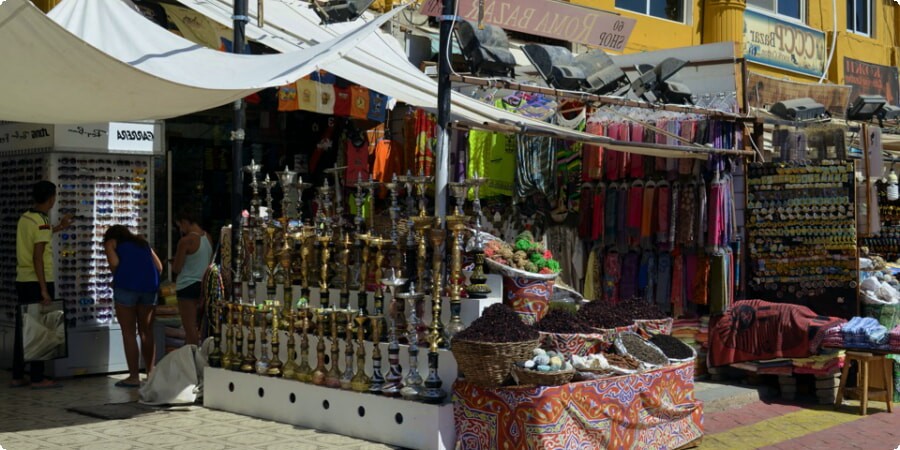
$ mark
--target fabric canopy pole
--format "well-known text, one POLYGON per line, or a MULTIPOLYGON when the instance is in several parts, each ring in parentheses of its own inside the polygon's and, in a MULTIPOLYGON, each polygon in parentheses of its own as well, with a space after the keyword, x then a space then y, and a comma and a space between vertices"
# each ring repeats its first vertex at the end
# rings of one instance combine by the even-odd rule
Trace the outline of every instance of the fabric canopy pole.
POLYGON ((285 54, 271 55, 233 55, 198 46, 157 26, 120 0, 66 0, 46 15, 27 0, 8 0, 0 5, 0 60, 11 62, 0 71, 0 93, 4 100, 0 108, 0 120, 57 124, 160 119, 178 116, 221 106, 265 88, 278 86, 295 81, 329 62, 340 59, 344 53, 361 42, 395 14, 396 10, 326 42, 285 54))

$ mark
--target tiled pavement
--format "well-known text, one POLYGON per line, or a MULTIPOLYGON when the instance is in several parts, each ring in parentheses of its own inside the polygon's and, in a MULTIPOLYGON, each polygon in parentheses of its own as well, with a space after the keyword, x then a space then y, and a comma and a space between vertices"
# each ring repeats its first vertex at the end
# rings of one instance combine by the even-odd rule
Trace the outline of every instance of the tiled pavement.
MULTIPOLYGON (((42 449, 142 449, 343 449, 371 450, 392 449, 388 446, 317 431, 194 406, 172 411, 153 411, 125 420, 101 420, 66 411, 67 407, 126 402, 136 400, 137 390, 117 388, 112 385, 125 375, 82 377, 66 380, 64 388, 40 391, 8 388, 9 372, 0 371, 0 447, 9 450, 42 449)), ((753 388, 726 386, 710 383, 697 383, 697 396, 711 405, 704 418, 705 435, 698 449, 841 449, 894 450, 900 446, 900 411, 888 415, 882 402, 870 402, 870 415, 863 417, 856 413, 855 402, 849 401, 839 412, 828 406, 760 400, 753 388)))
POLYGON ((63 388, 46 390, 32 390, 28 388, 9 388, 10 375, 9 371, 0 371, 0 448, 9 450, 52 449, 111 449, 187 449, 192 450, 235 449, 297 449, 306 450, 329 449, 386 450, 394 448, 388 446, 317 431, 194 406, 172 411, 153 411, 124 420, 102 420, 67 411, 65 408, 128 402, 137 399, 137 389, 116 388, 113 384, 126 375, 81 377, 65 380, 63 388))

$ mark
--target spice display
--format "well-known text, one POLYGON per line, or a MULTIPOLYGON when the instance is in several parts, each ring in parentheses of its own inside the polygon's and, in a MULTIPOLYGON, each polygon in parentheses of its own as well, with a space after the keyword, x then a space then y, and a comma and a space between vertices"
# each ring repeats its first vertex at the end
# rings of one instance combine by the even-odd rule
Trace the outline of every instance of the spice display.
POLYGON ((527 369, 531 369, 543 372, 547 372, 563 370, 572 370, 573 368, 572 364, 568 361, 564 361, 563 356, 553 351, 546 351, 540 348, 536 348, 534 351, 534 357, 530 360, 524 362, 523 367, 527 369))
POLYGON ((640 367, 640 362, 630 355, 619 355, 607 353, 603 353, 602 356, 604 356, 607 361, 608 365, 617 368, 629 370, 638 370, 640 367))
POLYGON ((651 337, 650 342, 658 347, 668 358, 681 360, 691 358, 694 356, 693 350, 686 344, 674 337, 662 334, 658 334, 651 337))
POLYGON ((594 300, 583 305, 577 313, 577 317, 590 326, 597 328, 602 328, 606 329, 630 325, 634 322, 629 316, 624 315, 622 311, 618 310, 614 304, 604 300, 594 300))
POLYGON ((552 253, 544 247, 542 243, 536 242, 530 231, 524 231, 517 236, 513 245, 500 240, 491 240, 486 243, 484 251, 486 257, 495 262, 528 272, 544 274, 551 274, 560 272, 559 262, 554 259, 552 253))
POLYGON ((601 354, 591 354, 583 357, 578 355, 572 355, 572 364, 576 369, 585 370, 591 370, 595 371, 600 370, 609 370, 610 366, 606 357, 601 354))
POLYGON ((616 309, 619 310, 624 317, 629 317, 633 323, 634 320, 646 320, 663 319, 667 318, 666 314, 660 311, 656 304, 647 301, 639 298, 634 298, 620 302, 616 305, 616 309))
POLYGON ((460 340, 478 342, 519 342, 539 339, 539 331, 525 324, 513 310, 506 305, 498 303, 490 306, 484 310, 481 317, 472 322, 470 326, 457 334, 453 340, 460 340))
POLYGON ((668 363, 668 358, 661 352, 638 335, 633 333, 623 333, 619 335, 618 340, 626 353, 643 362, 654 365, 664 365, 668 363))
POLYGON ((574 314, 568 311, 560 309, 551 309, 549 313, 533 326, 538 330, 549 333, 571 334, 580 333, 590 333, 594 331, 574 314))

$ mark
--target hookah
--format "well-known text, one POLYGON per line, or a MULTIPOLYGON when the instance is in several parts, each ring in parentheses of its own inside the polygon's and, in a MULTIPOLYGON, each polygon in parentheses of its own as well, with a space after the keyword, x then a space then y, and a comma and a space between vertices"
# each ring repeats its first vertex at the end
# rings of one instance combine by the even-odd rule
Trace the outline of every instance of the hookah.
POLYGON ((305 382, 311 382, 313 370, 309 363, 309 332, 311 313, 309 306, 298 310, 301 326, 300 355, 300 361, 295 371, 295 377, 298 381, 305 382))
POLYGON ((301 283, 301 297, 305 299, 309 299, 309 267, 310 253, 309 240, 314 234, 314 230, 310 227, 305 225, 302 216, 303 192, 311 187, 311 183, 302 182, 302 178, 298 177, 298 181, 293 185, 296 189, 298 198, 297 202, 298 218, 298 224, 296 230, 293 234, 295 245, 298 245, 300 250, 299 267, 299 276, 301 283))
POLYGON ((430 238, 433 250, 432 286, 431 296, 433 317, 431 325, 432 331, 437 330, 438 335, 437 344, 445 349, 449 344, 449 339, 447 338, 445 328, 440 314, 442 298, 443 258, 443 252, 440 251, 446 238, 446 233, 442 226, 442 221, 440 217, 434 217, 434 225, 430 230, 430 238))
POLYGON ((342 192, 341 175, 346 172, 347 166, 343 166, 339 167, 335 167, 323 170, 324 172, 333 175, 335 184, 334 189, 335 195, 334 199, 335 203, 335 215, 336 221, 335 225, 338 229, 342 229, 344 221, 343 213, 344 209, 342 192))
POLYGON ((378 395, 382 394, 382 389, 385 384, 385 379, 381 372, 382 360, 382 356, 380 346, 380 336, 382 324, 384 320, 383 316, 377 314, 368 318, 372 322, 373 364, 373 372, 369 386, 369 392, 378 395))
POLYGON ((338 330, 338 317, 336 317, 340 312, 332 308, 328 313, 329 317, 328 323, 330 324, 331 333, 330 340, 330 367, 325 378, 325 385, 331 387, 340 388, 342 374, 339 368, 340 340, 338 330))
POLYGON ((340 380, 340 387, 343 389, 348 390, 352 389, 354 374, 353 366, 354 358, 353 342, 355 329, 353 326, 354 321, 352 310, 346 310, 342 312, 344 316, 343 322, 347 324, 345 327, 345 335, 346 339, 345 344, 345 368, 340 380))
MULTIPOLYGON (((283 363, 280 359, 279 352, 280 347, 279 326, 279 312, 277 309, 277 302, 271 306, 267 305, 262 310, 264 317, 271 312, 272 317, 271 326, 272 337, 271 341, 272 353, 272 357, 269 363, 266 375, 273 377, 281 377, 283 372, 283 363)), ((265 326, 262 327, 262 332, 265 333, 265 326)))
MULTIPOLYGON (((405 241, 401 247, 399 232, 399 218, 401 209, 399 205, 399 192, 400 184, 398 176, 394 174, 391 182, 384 184, 389 191, 391 200, 390 213, 391 222, 390 243, 393 248, 393 253, 399 258, 389 258, 389 264, 393 267, 399 267, 401 271, 406 271, 406 266, 401 262, 405 256, 404 250, 406 246, 405 241)), ((392 320, 394 320, 395 326, 398 335, 403 336, 406 328, 405 323, 405 303, 401 302, 392 305, 397 308, 391 315, 392 320)), ((401 274, 408 281, 409 274, 401 274)))
MULTIPOLYGON (((356 210, 356 215, 354 220, 356 229, 354 236, 354 246, 358 263, 359 263, 357 277, 358 281, 357 302, 357 306, 360 310, 360 315, 364 316, 368 316, 367 306, 368 300, 367 285, 369 250, 369 234, 363 232, 364 224, 363 204, 366 186, 362 179, 362 175, 358 173, 357 190, 357 194, 355 198, 356 210)), ((367 335, 370 334, 370 330, 366 329, 361 331, 367 335)))
POLYGON ((484 245, 482 233, 482 211, 479 193, 480 186, 485 183, 486 178, 480 178, 476 172, 473 178, 467 179, 466 184, 472 187, 474 191, 473 210, 475 217, 475 232, 473 252, 475 261, 472 273, 469 278, 470 284, 466 288, 467 293, 469 298, 486 298, 491 293, 491 289, 487 284, 487 278, 484 273, 484 245))
POLYGON ((268 373, 270 360, 268 354, 267 316, 266 304, 262 304, 255 308, 251 308, 251 331, 253 328, 253 318, 258 312, 262 312, 260 326, 260 356, 256 363, 255 369, 257 374, 262 375, 267 375, 268 373))
POLYGON ((383 394, 389 396, 399 396, 402 380, 402 367, 400 366, 399 355, 400 350, 396 322, 397 324, 396 316, 401 310, 398 305, 403 300, 399 300, 396 293, 397 288, 405 284, 407 280, 402 278, 397 277, 394 269, 390 267, 387 277, 381 279, 381 283, 389 289, 391 293, 391 304, 389 318, 388 340, 389 370, 385 377, 385 383, 381 390, 383 394))
POLYGON ((213 343, 212 348, 207 358, 209 366, 218 368, 222 367, 222 359, 224 354, 221 349, 222 333, 221 325, 222 319, 222 313, 224 306, 220 298, 210 298, 206 301, 212 302, 212 313, 209 322, 209 331, 213 338, 213 343))
POLYGON ((233 319, 234 304, 229 302, 224 305, 226 313, 225 340, 226 349, 221 358, 221 367, 232 371, 232 365, 234 360, 240 361, 241 356, 234 353, 234 335, 233 330, 234 326, 233 319))
POLYGON ((343 281, 340 292, 339 307, 344 310, 349 309, 350 299, 350 255, 352 243, 350 239, 349 233, 343 233, 343 238, 340 242, 341 246, 340 256, 341 262, 341 271, 343 281))
MULTIPOLYGON (((434 265, 435 283, 432 298, 432 318, 427 339, 429 344, 428 361, 428 375, 424 382, 424 388, 420 394, 420 401, 431 404, 439 404, 443 402, 447 394, 441 389, 442 381, 438 375, 439 359, 438 348, 446 344, 441 323, 440 279, 441 269, 441 259, 435 250, 434 265)), ((431 230, 432 242, 436 244, 434 248, 439 250, 439 245, 443 238, 443 230, 441 229, 440 218, 435 218, 435 227, 431 230)))
POLYGON ((403 381, 404 386, 400 392, 402 397, 409 400, 414 400, 418 398, 422 391, 423 387, 423 380, 418 370, 418 359, 419 347, 418 332, 419 320, 417 311, 425 294, 421 292, 416 292, 416 286, 414 282, 410 282, 408 292, 397 294, 399 301, 408 301, 410 311, 408 336, 409 344, 409 370, 403 381))
POLYGON ((316 237, 316 241, 320 254, 319 261, 321 265, 320 270, 319 282, 320 288, 320 306, 326 309, 331 306, 330 299, 330 293, 328 279, 328 270, 331 248, 331 243, 333 238, 330 218, 328 216, 331 206, 330 189, 326 178, 323 188, 320 188, 321 200, 322 201, 319 213, 317 218, 316 237))
POLYGON ((287 314, 285 318, 288 322, 287 329, 288 334, 287 349, 287 360, 282 369, 282 376, 287 379, 296 379, 298 366, 296 362, 297 355, 295 338, 296 316, 294 308, 287 309, 287 314))
POLYGON ((243 357, 240 367, 240 371, 248 373, 253 373, 256 369, 257 359, 255 355, 255 345, 256 341, 255 328, 255 315, 254 306, 249 304, 244 304, 240 306, 240 320, 237 339, 239 344, 242 339, 241 330, 244 326, 244 316, 249 311, 247 315, 249 318, 248 325, 249 323, 247 338, 247 352, 243 357))
MULTIPOLYGON (((351 389, 358 392, 368 392, 372 381, 366 373, 365 366, 365 359, 366 355, 365 344, 365 324, 368 319, 360 310, 354 319, 356 323, 357 341, 356 364, 356 371, 351 381, 351 389)), ((375 345, 376 349, 378 345, 376 341, 375 345)))
POLYGON ((310 381, 314 384, 319 385, 324 385, 326 376, 325 367, 325 345, 323 311, 322 309, 315 309, 315 317, 317 332, 317 343, 316 347, 317 357, 317 363, 316 367, 312 373, 310 381))
POLYGON ((461 308, 461 301, 460 294, 463 288, 460 281, 461 273, 461 251, 462 231, 466 228, 465 223, 467 218, 464 214, 463 207, 469 186, 466 182, 447 183, 452 194, 456 199, 457 204, 455 213, 447 218, 449 228, 451 232, 450 252, 451 258, 449 275, 450 293, 450 319, 447 325, 446 332, 452 344, 452 337, 465 328, 460 318, 461 308))
POLYGON ((248 240, 250 244, 249 248, 245 248, 246 255, 249 262, 248 287, 248 292, 251 299, 256 299, 255 290, 256 283, 261 280, 262 274, 259 268, 259 262, 257 257, 259 252, 259 246, 261 239, 258 221, 259 221, 260 206, 258 173, 261 171, 262 166, 251 159, 251 164, 243 167, 243 170, 249 174, 251 178, 250 184, 252 191, 251 204, 246 226, 248 240))
MULTIPOLYGON (((369 242, 376 247, 375 270, 375 279, 380 281, 382 278, 384 258, 383 246, 391 242, 389 239, 377 237, 370 237, 369 242)), ((384 290, 380 283, 376 286, 373 301, 374 305, 373 310, 378 319, 372 319, 378 321, 381 329, 386 330, 386 324, 384 316, 384 290)))
POLYGON ((291 290, 292 281, 291 272, 291 251, 293 247, 291 241, 289 210, 292 204, 289 197, 292 187, 296 185, 298 177, 297 172, 291 170, 286 166, 284 171, 276 172, 283 195, 281 207, 282 211, 281 225, 282 229, 282 246, 278 255, 280 268, 276 274, 276 282, 283 287, 283 315, 292 310, 293 304, 291 290))
MULTIPOLYGON (((260 236, 265 238, 265 245, 264 262, 266 282, 266 298, 270 299, 274 298, 275 290, 275 270, 276 268, 274 228, 272 222, 273 209, 272 207, 273 199, 271 194, 272 188, 276 186, 278 182, 270 179, 268 173, 263 182, 260 183, 265 190, 266 194, 266 214, 263 219, 261 210, 259 225, 260 236)), ((257 284, 262 279, 258 278, 257 284)))
POLYGON ((412 181, 415 186, 418 199, 418 214, 410 217, 416 232, 416 240, 417 246, 416 261, 417 273, 415 277, 423 291, 427 293, 429 288, 426 283, 427 245, 426 232, 431 228, 434 218, 427 215, 425 194, 427 184, 433 182, 433 177, 418 176, 420 177, 413 177, 412 181))

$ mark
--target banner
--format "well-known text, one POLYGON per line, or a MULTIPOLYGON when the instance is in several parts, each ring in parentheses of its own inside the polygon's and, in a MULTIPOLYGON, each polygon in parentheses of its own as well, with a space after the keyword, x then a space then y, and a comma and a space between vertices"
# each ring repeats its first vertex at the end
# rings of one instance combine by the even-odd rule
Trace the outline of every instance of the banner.
POLYGON ((900 82, 898 82, 898 68, 873 64, 845 57, 844 62, 844 84, 851 86, 852 90, 848 103, 852 103, 859 95, 883 95, 890 105, 900 105, 900 82))
MULTIPOLYGON (((624 50, 636 22, 634 19, 582 6, 551 0, 458 0, 459 15, 464 19, 473 22, 478 22, 479 14, 479 4, 483 3, 483 22, 509 30, 571 42, 597 46, 607 49, 620 52, 624 50)), ((421 9, 422 14, 435 17, 442 15, 442 0, 428 0, 421 9)))
POLYGON ((839 118, 845 117, 850 95, 851 87, 842 85, 810 83, 805 83, 779 79, 750 71, 747 77, 746 91, 749 106, 767 109, 776 103, 789 100, 808 97, 824 105, 832 117, 839 118))
POLYGON ((748 9, 744 11, 743 32, 743 54, 748 61, 817 77, 823 75, 826 57, 825 33, 821 31, 771 17, 748 9))

